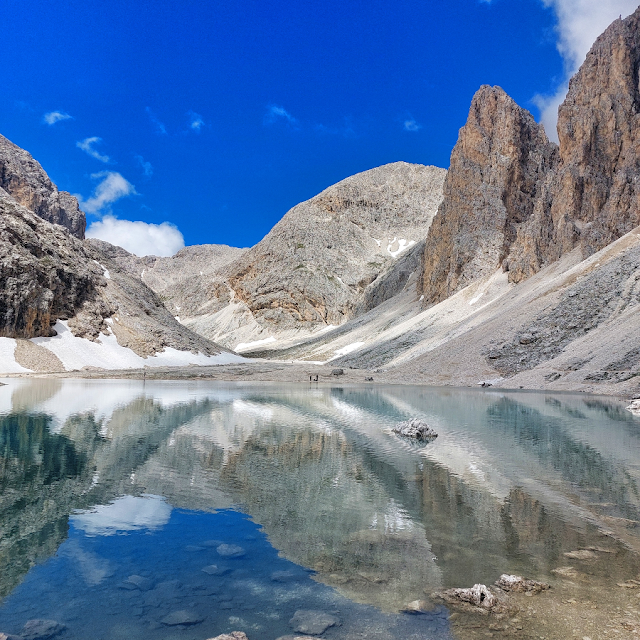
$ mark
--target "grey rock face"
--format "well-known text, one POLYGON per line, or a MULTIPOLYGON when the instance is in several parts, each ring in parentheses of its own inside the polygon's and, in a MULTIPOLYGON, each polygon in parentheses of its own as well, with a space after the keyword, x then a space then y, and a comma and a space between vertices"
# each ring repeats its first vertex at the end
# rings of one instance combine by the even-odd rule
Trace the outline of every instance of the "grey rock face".
POLYGON ((39 163, 27 152, 0 135, 0 187, 19 204, 34 212, 38 216, 54 224, 62 225, 78 238, 84 238, 86 223, 85 215, 79 208, 77 199, 66 191, 59 192, 39 163))
MULTIPOLYGON (((0 335, 7 337, 31 337, 52 335, 51 325, 58 319, 70 319, 85 304, 91 304, 99 298, 99 289, 106 285, 102 270, 87 254, 81 241, 71 236, 64 229, 49 224, 18 204, 4 192, 0 192, 0 282, 0 335)), ((107 308, 98 310, 109 314, 107 308)))
POLYGON ((236 298, 245 303, 259 323, 279 329, 296 327, 303 323, 340 324, 352 315, 365 289, 394 262, 393 253, 410 242, 417 243, 424 238, 441 199, 442 185, 446 172, 442 169, 398 162, 355 175, 327 189, 317 196, 291 209, 263 240, 226 268, 224 272, 236 298))

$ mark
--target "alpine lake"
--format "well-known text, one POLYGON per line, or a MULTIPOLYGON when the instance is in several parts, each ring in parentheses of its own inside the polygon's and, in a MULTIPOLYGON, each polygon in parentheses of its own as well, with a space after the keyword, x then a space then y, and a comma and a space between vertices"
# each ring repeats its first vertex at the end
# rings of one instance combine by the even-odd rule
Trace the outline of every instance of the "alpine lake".
POLYGON ((241 630, 252 640, 275 640, 284 636, 358 640, 478 638, 588 639, 637 638, 640 633, 640 421, 617 400, 587 395, 410 386, 385 386, 11 378, 0 389, 0 638, 17 636, 26 640, 202 640, 241 630), (494 584, 505 573, 550 584, 540 593, 507 593, 508 607, 498 613, 444 600, 438 594, 452 588, 494 584), (440 436, 426 443, 394 435, 392 426, 415 416, 426 421, 440 436))

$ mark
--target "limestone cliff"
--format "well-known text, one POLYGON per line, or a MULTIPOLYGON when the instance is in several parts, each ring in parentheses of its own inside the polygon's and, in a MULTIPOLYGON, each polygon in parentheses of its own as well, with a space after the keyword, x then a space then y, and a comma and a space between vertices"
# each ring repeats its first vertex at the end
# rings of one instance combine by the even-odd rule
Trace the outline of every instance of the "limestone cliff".
POLYGON ((79 208, 77 199, 67 192, 59 191, 38 162, 27 152, 0 135, 0 188, 18 203, 51 223, 65 226, 75 237, 84 238, 86 223, 85 215, 79 208))
POLYGON ((531 216, 546 173, 557 165, 557 147, 549 142, 542 127, 536 123, 530 113, 520 107, 499 87, 482 86, 474 96, 466 125, 461 130, 451 157, 451 164, 444 186, 444 199, 431 226, 424 250, 423 292, 428 303, 438 302, 475 280, 494 272, 506 257, 516 236, 518 226, 531 216))
POLYGON ((542 127, 498 88, 482 87, 474 98, 468 120, 453 151, 450 170, 445 185, 445 197, 429 233, 423 256, 422 290, 426 304, 439 302, 454 292, 500 267, 509 272, 509 280, 517 284, 579 245, 584 258, 607 245, 640 224, 639 191, 640 147, 640 92, 637 75, 640 64, 640 9, 624 20, 616 20, 597 40, 570 85, 566 100, 559 109, 558 129, 560 149, 548 141, 542 127))

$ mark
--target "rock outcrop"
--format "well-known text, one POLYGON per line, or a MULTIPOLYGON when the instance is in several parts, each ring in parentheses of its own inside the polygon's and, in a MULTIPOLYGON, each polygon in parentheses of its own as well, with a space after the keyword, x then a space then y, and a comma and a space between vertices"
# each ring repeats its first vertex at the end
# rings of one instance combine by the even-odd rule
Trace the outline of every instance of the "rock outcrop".
POLYGON ((426 304, 438 303, 458 290, 502 267, 513 283, 521 282, 579 245, 584 258, 601 249, 640 224, 640 89, 637 82, 640 62, 640 9, 624 20, 616 20, 595 42, 579 72, 572 78, 566 99, 559 109, 558 128, 560 148, 549 142, 541 126, 499 88, 482 87, 473 99, 470 114, 452 154, 450 170, 445 183, 445 196, 427 238, 423 259, 422 291, 426 304))
POLYGON ((0 134, 0 190, 5 192, 18 203, 50 223, 62 225, 75 236, 83 240, 86 226, 85 214, 79 209, 78 200, 67 192, 59 191, 38 162, 27 152, 0 134))
MULTIPOLYGON (((180 325, 161 300, 141 279, 120 268, 113 257, 120 250, 100 241, 85 241, 76 236, 84 232, 84 214, 78 210, 76 199, 57 191, 36 160, 4 138, 0 137, 0 285, 0 337, 24 339, 55 336, 57 320, 68 321, 68 329, 76 336, 96 341, 101 335, 115 335, 120 346, 129 348, 143 358, 169 348, 213 356, 221 352, 220 348, 205 338, 180 325), (77 217, 72 216, 73 208, 63 209, 67 196, 75 202, 77 217)), ((15 353, 34 370, 42 370, 38 363, 44 351, 49 359, 44 369, 59 368, 60 361, 50 352, 31 342, 19 341, 15 353)))
POLYGON ((0 336, 27 338, 53 335, 52 326, 57 320, 71 318, 86 303, 99 297, 98 290, 106 284, 102 269, 86 254, 82 242, 60 227, 48 223, 18 204, 4 192, 0 191, 0 279, 0 336))
POLYGON ((556 166, 558 161, 557 147, 547 139, 542 126, 537 124, 529 112, 521 108, 499 87, 482 86, 474 96, 466 125, 461 130, 451 157, 451 164, 444 186, 444 199, 432 223, 424 248, 422 290, 427 304, 440 302, 475 280, 492 274, 508 255, 520 225, 531 217, 546 174, 556 166))

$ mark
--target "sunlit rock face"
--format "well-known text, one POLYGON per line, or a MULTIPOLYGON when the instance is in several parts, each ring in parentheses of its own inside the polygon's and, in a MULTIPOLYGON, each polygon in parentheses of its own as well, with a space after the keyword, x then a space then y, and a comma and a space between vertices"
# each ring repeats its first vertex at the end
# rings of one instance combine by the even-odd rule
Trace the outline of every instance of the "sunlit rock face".
POLYGON ((444 199, 431 226, 424 249, 422 293, 428 303, 440 302, 475 280, 492 274, 508 255, 519 226, 531 216, 546 173, 557 165, 557 147, 549 142, 542 126, 536 123, 531 114, 517 105, 500 87, 482 86, 474 96, 467 121, 452 152, 450 168, 444 186, 444 199))
POLYGON ((474 97, 468 120, 452 153, 450 170, 445 183, 445 197, 431 227, 424 252, 422 289, 426 303, 439 302, 468 284, 500 268, 508 271, 510 282, 520 282, 578 246, 586 258, 640 224, 638 193, 640 105, 637 70, 640 59, 640 9, 624 20, 616 20, 596 41, 577 74, 572 78, 566 99, 559 109, 558 126, 560 148, 549 142, 541 125, 497 87, 482 87, 474 97))

